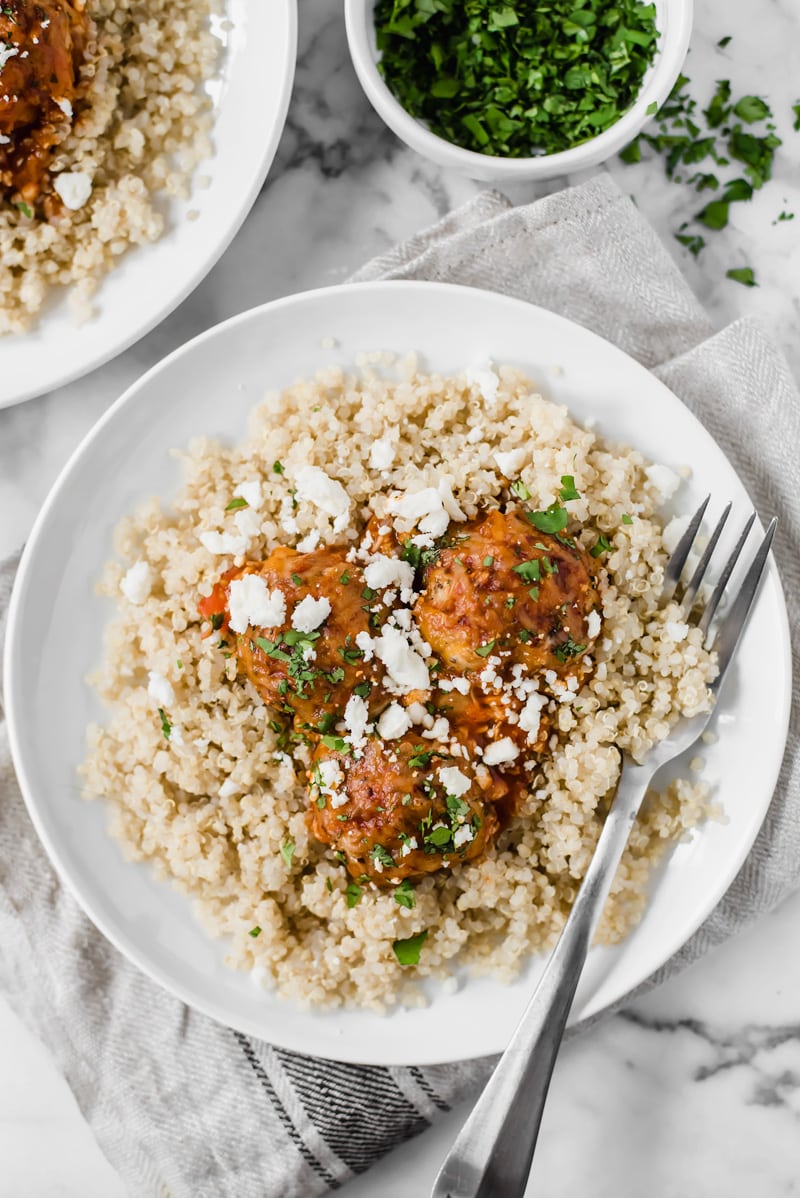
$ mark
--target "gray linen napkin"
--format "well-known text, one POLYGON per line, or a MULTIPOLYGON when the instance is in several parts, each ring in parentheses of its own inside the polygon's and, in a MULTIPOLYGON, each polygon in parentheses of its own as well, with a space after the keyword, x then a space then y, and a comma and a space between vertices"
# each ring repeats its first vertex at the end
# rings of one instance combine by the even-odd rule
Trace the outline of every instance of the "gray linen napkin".
MULTIPOLYGON (((0 724, 0 986, 20 1015, 50 1046, 104 1150, 135 1196, 184 1198, 312 1198, 366 1169, 395 1144, 421 1131, 453 1102, 473 1094, 492 1068, 489 1059, 432 1068, 366 1068, 307 1058, 240 1035, 190 1010, 146 979, 100 936, 58 882, 28 821, 10 764, 4 725, 0 724)), ((798 625, 800 584, 800 400, 782 356, 754 321, 742 319, 717 335, 661 244, 631 202, 602 174, 581 186, 514 210, 497 194, 486 193, 435 227, 366 267, 356 278, 396 277, 447 280, 507 292, 560 312, 610 339, 657 373, 698 415, 741 472, 762 515, 776 513, 782 518, 775 551, 782 569, 793 630, 798 625)), ((798 792, 798 706, 795 702, 789 746, 768 818, 740 875, 707 923, 648 985, 667 977, 777 903, 800 883, 800 796, 798 792)), ((9 561, 0 570, 0 635, 14 568, 9 561)))

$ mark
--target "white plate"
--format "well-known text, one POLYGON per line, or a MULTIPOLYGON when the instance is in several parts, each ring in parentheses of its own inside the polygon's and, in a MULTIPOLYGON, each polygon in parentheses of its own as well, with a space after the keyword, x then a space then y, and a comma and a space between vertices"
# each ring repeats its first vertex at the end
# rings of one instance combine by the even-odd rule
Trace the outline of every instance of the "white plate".
POLYGON ((95 297, 96 316, 82 326, 75 325, 64 289, 58 289, 36 327, 29 334, 0 337, 0 408, 34 397, 81 376, 122 352, 158 324, 199 284, 228 246, 254 203, 274 156, 285 122, 294 75, 297 34, 296 0, 226 0, 223 14, 215 19, 214 30, 224 44, 221 74, 206 85, 214 103, 213 156, 199 164, 195 175, 211 179, 209 188, 196 189, 187 201, 172 200, 167 207, 168 231, 153 245, 132 248, 103 280, 95 297), (192 209, 199 213, 197 220, 186 219, 192 209), (222 28, 223 18, 231 22, 231 28, 222 28))
MULTIPOLYGON (((106 834, 107 813, 101 804, 81 801, 74 772, 84 754, 86 723, 103 712, 82 679, 99 660, 101 629, 110 611, 90 590, 111 550, 112 526, 145 495, 174 493, 180 478, 168 451, 201 432, 236 441, 244 431, 248 412, 264 393, 330 362, 348 364, 363 349, 419 350, 430 368, 451 371, 487 356, 525 367, 554 399, 565 402, 578 419, 596 418, 601 432, 634 445, 656 461, 693 467, 692 481, 678 490, 677 507, 692 510, 703 492, 734 501, 735 525, 752 509, 744 488, 713 439, 667 389, 617 348, 558 316, 515 300, 466 288, 407 282, 338 287, 280 300, 234 318, 189 343, 143 377, 112 407, 79 448, 49 496, 26 548, 11 605, 5 688, 12 751, 33 822, 59 872, 98 927, 141 968, 188 1003, 230 1025, 287 1048, 352 1061, 381 1063, 438 1062, 498 1051, 505 1046, 541 966, 535 960, 515 985, 469 981, 453 996, 434 988, 431 1007, 390 1014, 309 1012, 259 990, 247 976, 223 967, 224 943, 208 939, 190 913, 189 903, 144 867, 124 864, 118 847, 106 834), (334 350, 321 346, 328 337, 337 339, 334 350)), ((719 742, 701 750, 727 823, 708 823, 672 852, 653 884, 651 902, 640 926, 621 946, 591 952, 571 1018, 583 1019, 626 994, 680 947, 715 905, 737 872, 762 822, 777 776, 788 724, 790 666, 787 616, 777 572, 773 563, 715 721, 719 742)))

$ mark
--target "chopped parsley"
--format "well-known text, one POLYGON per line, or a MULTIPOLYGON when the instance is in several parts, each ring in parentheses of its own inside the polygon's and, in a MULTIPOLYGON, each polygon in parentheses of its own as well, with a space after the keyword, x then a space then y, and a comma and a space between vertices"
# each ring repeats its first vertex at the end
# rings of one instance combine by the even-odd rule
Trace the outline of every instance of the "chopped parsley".
POLYGON ((214 613, 210 618, 211 626, 214 631, 218 631, 222 626, 224 619, 224 613, 214 613))
POLYGON ((408 909, 413 909, 416 904, 413 885, 407 877, 394 890, 393 895, 395 900, 399 905, 408 909))
POLYGON ((534 602, 538 602, 540 594, 540 590, 538 586, 530 588, 528 592, 529 596, 534 602))
POLYGON ((487 657, 492 650, 496 642, 494 639, 484 644, 475 648, 475 653, 481 657, 487 657))
POLYGON ((276 474, 281 475, 285 474, 285 469, 283 465, 279 460, 275 460, 273 464, 273 470, 276 474))
POLYGON ((346 741, 341 736, 327 735, 322 735, 321 740, 323 746, 333 751, 347 755, 350 751, 350 747, 346 741))
POLYGON ((731 35, 727 35, 722 38, 716 43, 719 48, 725 48, 730 43, 732 39, 731 35))
POLYGON ((514 157, 557 152, 589 140, 614 124, 633 104, 658 42, 654 5, 634 0, 554 0, 546 2, 493 0, 379 0, 375 6, 376 44, 381 56, 379 68, 389 88, 405 110, 445 140, 478 153, 514 157))
POLYGON ((351 577, 348 571, 346 569, 340 577, 340 583, 346 586, 350 581, 351 577))
POLYGON ((236 496, 226 506, 225 510, 226 512, 249 507, 247 500, 240 496, 236 496))
POLYGON ((435 754, 433 750, 425 750, 424 745, 415 745, 413 754, 409 759, 408 764, 412 769, 427 768, 435 754))
POLYGON ((333 886, 330 878, 326 878, 326 889, 329 893, 333 893, 333 886))
POLYGON ((524 502, 530 500, 531 496, 530 492, 522 480, 520 479, 512 483, 510 490, 513 495, 524 502))
POLYGON ((167 717, 163 708, 159 707, 158 712, 160 719, 162 732, 165 740, 169 741, 170 739, 172 727, 167 717))
POLYGON ((489 568, 493 565, 494 561, 494 557, 491 555, 487 555, 483 560, 483 565, 485 568, 489 568))
POLYGON ((392 947, 397 960, 402 966, 419 964, 421 950, 428 936, 428 931, 424 930, 416 935, 408 938, 394 940, 392 947))
POLYGON ((375 597, 377 592, 369 587, 365 587, 361 593, 361 597, 368 601, 372 601, 375 597))
POLYGON ((298 587, 304 585, 302 577, 298 573, 293 573, 291 577, 294 585, 298 587))
POLYGON ((280 849, 281 855, 287 867, 291 868, 293 858, 295 851, 295 843, 291 840, 287 840, 282 844, 280 849))
POLYGON ((363 887, 354 882, 350 882, 347 887, 345 893, 347 907, 351 909, 356 906, 363 892, 363 887))
POLYGON ((395 863, 391 853, 382 844, 375 844, 370 852, 370 856, 374 864, 379 864, 384 868, 393 868, 395 863))
POLYGON ((758 286, 752 267, 742 267, 729 269, 726 273, 726 277, 748 287, 753 287, 758 286))
POLYGON ((372 688, 372 683, 368 680, 353 687, 353 693, 359 697, 365 699, 369 696, 372 688))
POLYGON ((257 938, 261 934, 262 930, 260 926, 256 926, 249 930, 248 935, 253 938, 257 938))
POLYGON ((522 628, 519 633, 519 637, 520 641, 524 643, 528 643, 531 639, 531 633, 529 630, 522 628))
POLYGON ((621 518, 622 524, 627 525, 632 525, 633 521, 632 517, 628 514, 624 513, 621 518))
POLYGON ((19 211, 28 219, 32 219, 34 214, 32 209, 27 203, 20 201, 16 205, 19 211))
MULTIPOLYGON (((326 807, 326 799, 324 795, 320 795, 316 801, 317 808, 321 810, 326 807)), ((320 781, 315 777, 316 784, 319 785, 320 781)))

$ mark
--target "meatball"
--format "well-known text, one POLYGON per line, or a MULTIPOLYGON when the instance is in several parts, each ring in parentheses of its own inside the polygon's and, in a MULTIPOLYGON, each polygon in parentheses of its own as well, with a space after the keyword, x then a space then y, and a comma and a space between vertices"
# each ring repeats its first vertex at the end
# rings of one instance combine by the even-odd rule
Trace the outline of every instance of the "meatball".
POLYGON ((199 609, 221 632, 222 640, 233 641, 240 666, 267 704, 293 716, 300 726, 324 732, 342 717, 349 699, 355 694, 365 701, 369 710, 379 710, 387 702, 381 680, 385 671, 374 657, 368 665, 357 642, 361 632, 371 636, 380 628, 387 614, 378 597, 366 590, 361 568, 347 561, 345 548, 329 547, 302 554, 290 548, 276 548, 263 563, 248 563, 229 572, 199 609), (254 575, 263 581, 271 597, 277 592, 282 617, 276 624, 239 627, 232 611, 237 601, 236 584, 254 575), (329 607, 311 618, 309 630, 295 612, 304 601, 326 600, 329 607))
POLYGON ((448 747, 410 734, 394 742, 369 739, 358 760, 320 744, 314 756, 311 769, 312 789, 309 820, 313 836, 342 854, 351 876, 386 886, 407 878, 419 878, 454 863, 472 860, 484 854, 501 825, 494 805, 506 799, 512 783, 496 771, 451 755, 448 747))
POLYGON ((573 540, 539 532, 519 510, 493 511, 459 528, 458 544, 441 548, 435 561, 424 569, 424 586, 413 610, 420 631, 447 669, 461 673, 482 670, 489 655, 500 655, 504 664, 518 663, 532 675, 552 671, 559 676, 576 673, 576 664, 592 647, 599 628, 599 616, 589 618, 600 606, 593 561, 573 540))
POLYGON ((90 32, 90 22, 82 0, 5 0, 0 9, 0 161, 0 190, 18 194, 23 203, 33 204, 39 196, 54 146, 63 140, 71 125, 72 103, 78 95, 80 70, 90 32))

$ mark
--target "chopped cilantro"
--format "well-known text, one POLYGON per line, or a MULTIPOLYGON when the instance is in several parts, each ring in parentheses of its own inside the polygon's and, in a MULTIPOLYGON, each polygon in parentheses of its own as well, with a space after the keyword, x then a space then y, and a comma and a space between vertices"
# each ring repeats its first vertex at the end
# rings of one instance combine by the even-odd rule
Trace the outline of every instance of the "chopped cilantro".
POLYGON ((655 100, 647 106, 646 111, 646 115, 654 115, 658 110, 658 104, 655 100))
POLYGON ((733 107, 733 113, 743 121, 750 124, 760 120, 764 120, 772 116, 772 112, 764 100, 757 96, 749 95, 741 98, 733 107))
POLYGON ((554 649, 555 656, 563 663, 571 658, 579 655, 584 652, 587 646, 583 644, 579 644, 574 641, 570 635, 565 642, 554 649))
POLYGON ((521 629, 519 633, 519 637, 520 641, 524 643, 528 643, 531 639, 531 634, 529 630, 525 629, 521 629))
POLYGON ((249 930, 248 935, 253 938, 257 938, 261 934, 262 930, 260 926, 256 926, 249 930))
POLYGON ((225 510, 226 512, 248 507, 248 503, 242 496, 236 496, 226 506, 225 510))
POLYGON ((288 840, 282 844, 280 849, 281 855, 288 868, 291 868, 293 858, 295 851, 295 842, 288 840))
POLYGON ((487 555, 483 560, 483 565, 485 568, 489 568, 493 565, 494 561, 494 557, 491 555, 487 555))
POLYGON ((516 600, 513 595, 509 595, 505 602, 505 606, 510 609, 514 607, 516 600))
POLYGON ((354 882, 348 884, 345 893, 347 907, 351 909, 356 906, 363 892, 363 888, 354 882))
POLYGON ((434 828, 424 836, 426 844, 438 847, 442 847, 448 844, 452 838, 452 834, 451 830, 445 826, 439 826, 434 828))
POLYGON ((512 572, 518 574, 521 579, 526 582, 536 582, 540 581, 541 575, 541 566, 538 559, 532 559, 512 568, 512 572))
POLYGON ((345 754, 350 753, 350 747, 342 737, 330 735, 323 735, 321 739, 323 746, 333 751, 345 754))
POLYGON ((214 631, 218 631, 222 626, 224 619, 224 613, 213 613, 210 619, 211 626, 214 631))
POLYGON ((719 48, 725 48, 729 44, 732 39, 731 35, 727 35, 722 38, 716 43, 719 48))
POLYGON ((316 801, 317 808, 321 810, 326 807, 326 799, 324 795, 320 795, 316 801))
POLYGON ((779 215, 776 220, 771 223, 775 224, 781 222, 789 221, 795 219, 795 214, 783 210, 779 215))
POLYGON ((750 287, 758 286, 754 274, 753 269, 749 267, 742 267, 729 269, 726 273, 727 277, 743 285, 750 287))
POLYGON ((591 556, 597 558, 603 554, 609 552, 613 549, 613 544, 608 538, 601 534, 595 544, 590 550, 591 556))
POLYGON ((632 525, 633 521, 632 517, 628 514, 624 513, 621 518, 622 524, 627 525, 632 525))
POLYGON ((329 893, 333 893, 333 886, 330 878, 326 878, 326 889, 329 893))
POLYGON ((377 592, 369 587, 365 587, 360 596, 369 602, 375 598, 377 592))
POLYGON ((512 483, 510 489, 512 494, 524 502, 530 500, 531 496, 530 492, 522 480, 520 479, 512 483))
POLYGON ((273 464, 273 471, 278 474, 283 475, 285 471, 283 464, 279 460, 275 460, 273 464))
POLYGON ((395 863, 391 853, 382 844, 375 844, 370 851, 370 856, 373 862, 380 865, 385 868, 392 868, 395 863))
POLYGON ((415 965, 419 963, 421 949, 428 936, 428 931, 424 930, 416 935, 408 938, 394 940, 392 947, 397 960, 402 965, 415 965))
POLYGON ((340 577, 340 583, 343 585, 347 585, 350 581, 351 576, 347 570, 345 570, 340 577))
POLYGON ((526 512, 526 518, 537 530, 549 534, 561 532, 567 526, 569 517, 567 511, 557 503, 553 503, 544 511, 526 512))
POLYGON ((434 750, 425 750, 423 745, 415 745, 413 754, 409 759, 408 764, 412 769, 427 768, 434 755, 434 750))
POLYGON ((492 640, 478 647, 474 650, 477 655, 481 657, 487 657, 492 650, 495 644, 495 640, 492 640))
POLYGON ((799 100, 791 106, 794 114, 793 131, 800 131, 800 100, 799 100))
POLYGON ((339 647, 337 651, 347 665, 355 665, 364 655, 363 650, 356 646, 348 648, 339 647))
POLYGON ((353 687, 353 693, 359 697, 365 699, 369 696, 372 688, 372 682, 366 681, 353 687))
POLYGON ((561 476, 561 484, 560 497, 563 502, 580 499, 580 494, 575 487, 574 476, 570 475, 561 476))
POLYGON ((26 203, 21 201, 16 204, 16 206, 21 213, 28 219, 32 219, 34 214, 30 206, 26 203))
POLYGON ((538 586, 536 587, 531 587, 528 592, 529 596, 534 602, 538 602, 540 594, 540 590, 538 586))
POLYGON ((292 581, 294 585, 299 587, 303 585, 303 580, 301 576, 296 573, 292 573, 292 581))
POLYGON ((395 900, 399 905, 408 909, 413 909, 416 904, 413 885, 407 877, 394 889, 393 894, 395 900))
POLYGON ((160 717, 162 733, 165 739, 169 741, 170 739, 172 727, 167 717, 163 708, 159 707, 158 709, 158 713, 160 717))

